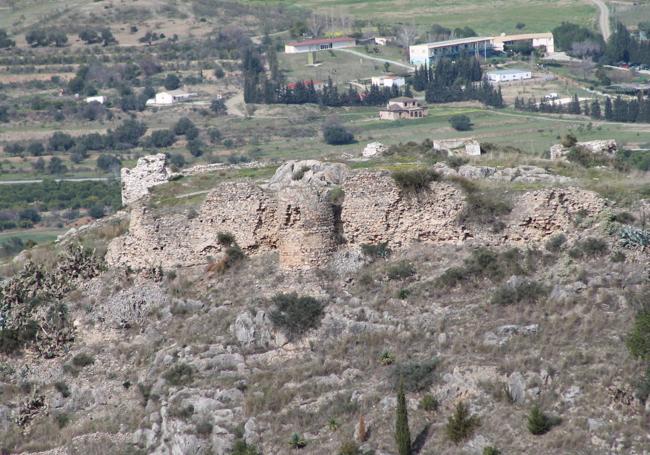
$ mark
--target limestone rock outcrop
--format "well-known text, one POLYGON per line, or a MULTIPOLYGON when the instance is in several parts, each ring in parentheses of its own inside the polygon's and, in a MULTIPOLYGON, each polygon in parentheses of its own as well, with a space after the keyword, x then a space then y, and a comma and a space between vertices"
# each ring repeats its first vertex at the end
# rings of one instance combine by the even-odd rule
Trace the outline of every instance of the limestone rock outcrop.
MULTIPOLYGON (((613 138, 608 140, 599 140, 583 142, 579 142, 575 144, 574 148, 590 153, 612 157, 616 155, 618 149, 616 141, 613 138)), ((571 148, 564 147, 562 144, 556 144, 550 147, 550 159, 555 160, 561 160, 565 159, 571 148)))
POLYGON ((379 155, 380 156, 384 154, 388 150, 386 146, 379 142, 373 142, 368 144, 367 144, 362 153, 362 157, 371 157, 379 155))
POLYGON ((481 147, 479 142, 472 138, 461 138, 457 139, 451 139, 433 140, 433 150, 445 152, 450 156, 455 155, 477 156, 481 156, 481 147))
POLYGON ((149 194, 149 188, 168 182, 172 173, 167 164, 167 160, 165 154, 161 154, 151 155, 139 158, 136 166, 132 169, 122 168, 121 172, 122 192, 122 201, 123 205, 129 205, 145 196, 149 194))
POLYGON ((525 183, 567 183, 572 180, 568 177, 553 174, 542 168, 535 166, 526 165, 509 168, 502 168, 483 166, 463 165, 456 169, 450 167, 444 163, 436 163, 433 168, 437 172, 446 177, 453 176, 457 176, 474 180, 484 179, 504 182, 525 183))

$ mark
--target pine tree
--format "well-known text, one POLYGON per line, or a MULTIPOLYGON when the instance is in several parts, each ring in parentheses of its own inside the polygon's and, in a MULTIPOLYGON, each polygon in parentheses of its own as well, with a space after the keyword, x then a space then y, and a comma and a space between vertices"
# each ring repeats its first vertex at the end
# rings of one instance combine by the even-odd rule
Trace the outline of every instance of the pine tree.
POLYGON ((604 115, 606 120, 613 120, 614 116, 611 99, 607 96, 605 102, 604 115))
POLYGON ((462 441, 469 438, 480 424, 480 419, 476 416, 471 414, 468 406, 461 402, 459 402, 456 407, 454 414, 449 417, 446 427, 446 434, 449 439, 456 444, 458 444, 462 441))
POLYGON ((601 107, 599 102, 597 99, 592 102, 591 107, 591 117, 595 119, 600 119, 602 114, 601 113, 601 107))
POLYGON ((400 381, 397 397, 396 422, 395 433, 396 444, 398 451, 398 455, 412 455, 411 444, 411 439, 408 421, 408 413, 403 385, 403 381, 400 381))
POLYGON ((536 404, 531 410, 528 419, 528 428, 531 434, 536 435, 541 435, 546 433, 550 430, 552 426, 551 419, 543 413, 536 404))

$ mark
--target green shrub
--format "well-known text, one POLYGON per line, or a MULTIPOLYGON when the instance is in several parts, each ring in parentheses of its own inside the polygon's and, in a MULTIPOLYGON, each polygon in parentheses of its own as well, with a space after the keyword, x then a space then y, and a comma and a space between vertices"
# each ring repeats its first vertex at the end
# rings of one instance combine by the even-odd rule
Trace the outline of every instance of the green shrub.
POLYGON ((569 251, 569 255, 574 259, 589 258, 593 258, 601 256, 608 252, 608 244, 604 241, 600 239, 592 237, 588 237, 583 240, 577 241, 569 251))
POLYGON ((541 411, 538 405, 534 405, 529 414, 527 418, 527 427, 531 434, 536 435, 541 435, 549 432, 554 425, 555 424, 554 419, 548 416, 541 411))
POLYGON ((463 267, 455 267, 447 269, 442 275, 437 278, 436 282, 439 286, 448 288, 456 286, 462 282, 474 279, 481 279, 485 278, 495 281, 500 281, 507 277, 514 275, 522 275, 528 272, 527 268, 530 268, 533 261, 529 251, 526 257, 516 247, 502 252, 496 252, 484 247, 479 247, 473 251, 469 257, 465 259, 463 267), (526 269, 522 264, 526 265, 526 269))
POLYGON ((567 237, 563 233, 559 233, 551 236, 545 243, 545 248, 547 251, 556 253, 560 251, 567 240, 567 237))
POLYGON ((55 415, 55 418, 58 428, 61 429, 67 426, 70 420, 70 418, 69 414, 65 413, 59 413, 55 415))
POLYGON ((408 411, 404 389, 404 385, 401 381, 398 387, 397 398, 395 434, 395 439, 398 451, 398 455, 412 455, 412 443, 408 419, 408 411))
POLYGON ((577 139, 575 135, 571 133, 567 133, 562 137, 561 141, 561 145, 566 148, 570 148, 575 146, 577 143, 577 139))
POLYGON ((196 425, 196 430, 197 434, 203 437, 207 437, 211 435, 213 430, 213 424, 207 420, 203 420, 196 425))
POLYGON ((411 295, 411 291, 410 290, 405 288, 401 288, 397 293, 397 298, 399 298, 401 300, 405 300, 411 295))
POLYGON ((194 373, 194 368, 189 365, 185 363, 178 363, 169 369, 163 374, 163 378, 167 381, 167 383, 173 386, 177 386, 186 385, 193 381, 194 373))
POLYGON ((434 396, 430 394, 425 394, 422 398, 419 403, 419 408, 427 412, 434 412, 438 410, 439 404, 438 400, 434 396))
POLYGON ((362 454, 361 450, 356 442, 352 441, 345 441, 341 446, 338 452, 338 455, 362 455, 362 454))
POLYGON ((448 439, 454 443, 457 444, 471 437, 477 427, 480 426, 480 419, 476 416, 471 414, 468 406, 461 402, 459 402, 456 407, 453 415, 449 417, 448 422, 445 428, 445 432, 448 439))
POLYGON ((460 131, 466 131, 471 130, 472 124, 470 118, 465 115, 461 114, 459 115, 455 115, 449 118, 448 120, 450 124, 455 130, 460 131))
POLYGON ((93 356, 85 353, 80 353, 73 357, 72 362, 72 363, 75 367, 82 368, 90 365, 94 363, 94 361, 95 361, 93 356))
POLYGON ((524 280, 513 285, 508 284, 501 286, 496 290, 491 299, 491 304, 506 305, 523 302, 532 303, 538 302, 542 298, 548 295, 548 289, 546 286, 534 281, 524 280))
POLYGON ((410 277, 416 274, 416 270, 412 263, 405 261, 400 261, 391 265, 387 269, 387 275, 389 279, 394 280, 402 280, 410 277))
POLYGON ((305 173, 311 170, 312 169, 308 166, 302 166, 301 168, 295 171, 292 175, 292 180, 297 181, 301 180, 304 176, 305 173))
POLYGON ((293 449, 299 449, 303 448, 307 445, 305 440, 301 435, 297 433, 293 433, 289 441, 289 446, 293 449))
POLYGON ((435 358, 425 361, 400 364, 396 365, 393 371, 393 381, 396 388, 401 381, 404 387, 407 392, 419 392, 426 389, 431 386, 435 378, 434 373, 439 363, 438 359, 435 358))
POLYGON ((380 357, 380 361, 381 365, 387 366, 393 364, 395 360, 395 355, 388 351, 383 351, 380 357))
POLYGON ((27 344, 34 340, 38 332, 38 325, 34 320, 29 320, 24 324, 17 328, 5 328, 0 331, 0 352, 11 355, 16 353, 22 349, 27 344))
POLYGON ((385 242, 377 244, 361 244, 361 251, 363 255, 374 260, 379 258, 386 259, 391 255, 391 251, 388 247, 388 242, 385 242))
POLYGON ((471 223, 483 225, 490 225, 503 227, 503 223, 498 223, 499 217, 509 214, 513 208, 510 200, 504 197, 503 192, 481 191, 474 191, 466 194, 465 205, 459 214, 457 219, 459 223, 471 223))
POLYGON ((616 263, 621 263, 625 262, 626 258, 625 254, 621 251, 616 251, 611 254, 610 258, 611 262, 616 263))
POLYGON ((330 145, 341 145, 350 144, 355 142, 354 135, 345 127, 339 124, 333 124, 327 125, 323 128, 323 136, 326 143, 330 145))
POLYGON ((232 449, 232 455, 260 455, 260 453, 256 447, 252 445, 247 444, 245 440, 241 438, 235 439, 232 449))
POLYGON ((272 299, 275 308, 269 314, 270 319, 274 326, 280 329, 286 334, 289 339, 295 339, 300 337, 310 330, 318 327, 324 313, 324 305, 312 297, 308 296, 299 296, 295 293, 289 294, 277 294, 272 299))
POLYGON ((220 232, 218 233, 217 234, 217 239, 218 243, 224 246, 228 247, 236 243, 235 237, 234 235, 228 232, 220 232))
POLYGON ((595 153, 580 147, 573 147, 566 155, 566 159, 571 162, 575 163, 586 168, 598 166, 606 166, 612 163, 612 159, 604 155, 595 153))
POLYGON ((392 173, 392 177, 398 187, 404 191, 416 192, 428 189, 431 182, 440 180, 440 175, 436 172, 430 169, 413 169, 415 170, 397 171, 392 173))
POLYGON ((71 394, 69 387, 66 382, 60 381, 59 382, 55 382, 54 386, 56 390, 60 393, 62 397, 66 398, 70 396, 71 394))
POLYGON ((633 327, 631 331, 628 335, 625 342, 628 349, 633 356, 646 362, 650 361, 650 303, 646 303, 644 307, 636 314, 633 327))
POLYGON ((645 373, 641 379, 635 383, 636 389, 636 396, 641 402, 646 403, 650 394, 650 366, 648 366, 645 371, 645 373))
POLYGON ((485 446, 483 450, 482 455, 501 455, 501 451, 496 448, 497 447, 491 446, 485 446))

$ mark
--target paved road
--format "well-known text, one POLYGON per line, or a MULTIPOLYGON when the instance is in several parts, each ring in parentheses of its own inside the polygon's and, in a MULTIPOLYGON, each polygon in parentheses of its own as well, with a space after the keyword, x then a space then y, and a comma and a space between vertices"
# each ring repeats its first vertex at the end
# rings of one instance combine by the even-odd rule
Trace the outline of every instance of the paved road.
POLYGON ((413 70, 416 68, 414 66, 400 62, 392 60, 385 59, 377 57, 373 57, 363 53, 350 49, 336 49, 336 51, 345 52, 367 59, 385 63, 385 62, 411 70, 413 70))
POLYGON ((604 38, 606 42, 611 34, 610 22, 609 9, 604 0, 589 0, 593 3, 598 7, 599 11, 599 27, 604 38))
MULTIPOLYGON (((107 177, 89 177, 87 178, 73 178, 53 179, 58 182, 63 181, 77 182, 88 181, 95 181, 99 182, 111 180, 107 177)), ((0 181, 0 185, 26 184, 31 183, 42 183, 45 179, 33 179, 29 180, 8 180, 0 181)))

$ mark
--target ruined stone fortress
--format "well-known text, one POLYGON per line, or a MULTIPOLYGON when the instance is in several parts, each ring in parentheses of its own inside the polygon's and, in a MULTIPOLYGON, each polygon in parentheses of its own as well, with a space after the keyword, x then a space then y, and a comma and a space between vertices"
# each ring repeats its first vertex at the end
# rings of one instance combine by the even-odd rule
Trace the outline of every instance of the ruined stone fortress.
POLYGON ((272 251, 278 251, 281 266, 290 269, 309 269, 326 265, 336 256, 359 251, 361 245, 387 242, 392 249, 420 242, 433 243, 456 243, 477 240, 485 244, 513 243, 522 245, 538 242, 557 232, 569 233, 576 218, 601 213, 606 202, 594 193, 575 188, 549 188, 523 193, 515 198, 512 213, 504 218, 505 228, 496 234, 484 226, 464 225, 457 220, 465 205, 465 194, 459 186, 447 181, 432 182, 426 190, 414 192, 401 189, 388 171, 352 170, 343 164, 314 161, 290 161, 279 167, 269 182, 262 184, 251 182, 223 182, 209 192, 198 210, 164 212, 147 206, 149 187, 167 182, 172 175, 165 163, 163 154, 140 159, 135 169, 122 171, 123 199, 130 209, 130 224, 128 232, 110 242, 107 258, 110 265, 139 269, 157 266, 167 268, 202 265, 224 254, 217 239, 219 233, 231 233, 244 252, 250 255, 272 251))

